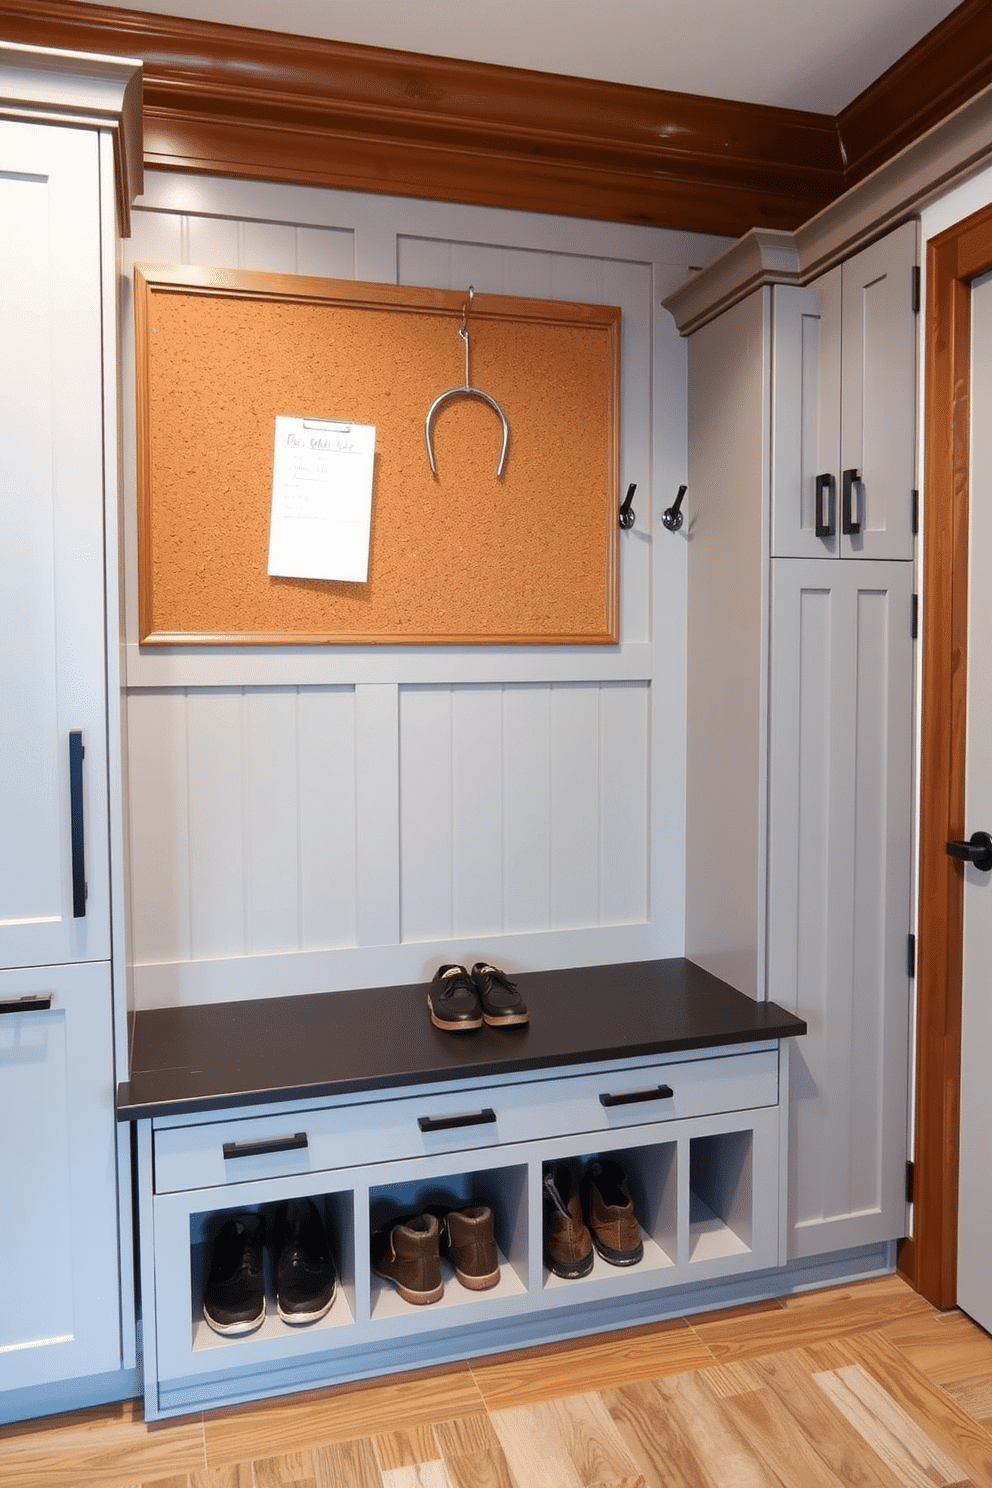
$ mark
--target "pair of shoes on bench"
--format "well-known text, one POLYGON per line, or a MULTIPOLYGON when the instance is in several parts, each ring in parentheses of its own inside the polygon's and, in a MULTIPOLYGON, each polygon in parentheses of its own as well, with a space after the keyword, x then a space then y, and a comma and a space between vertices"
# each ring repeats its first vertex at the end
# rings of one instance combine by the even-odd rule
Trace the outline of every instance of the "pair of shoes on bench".
POLYGON ((499 969, 486 962, 476 962, 470 973, 463 965, 443 964, 435 974, 427 994, 427 1003, 433 1025, 445 1031, 469 1031, 486 1025, 500 1027, 526 1024, 529 1020, 529 1011, 515 984, 499 969))

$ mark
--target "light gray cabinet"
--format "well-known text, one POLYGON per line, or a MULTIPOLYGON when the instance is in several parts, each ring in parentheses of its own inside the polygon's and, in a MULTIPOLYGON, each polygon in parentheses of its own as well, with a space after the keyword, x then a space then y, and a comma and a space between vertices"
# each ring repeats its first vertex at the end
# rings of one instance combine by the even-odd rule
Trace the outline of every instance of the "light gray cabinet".
POLYGON ((810 1033, 796 1044, 791 1067, 790 1162, 791 1256, 808 1256, 899 1237, 905 1233, 909 1001, 907 954, 911 876, 912 565, 900 562, 839 563, 827 559, 772 562, 767 891, 767 988, 769 997, 804 1017, 810 1033))
POLYGON ((114 1110, 115 1042, 111 897, 120 854, 111 848, 122 792, 110 771, 120 747, 110 737, 120 715, 107 681, 115 658, 107 643, 108 600, 116 585, 116 371, 115 188, 125 177, 113 120, 137 66, 93 57, 82 59, 0 43, 0 528, 0 1195, 0 1420, 43 1409, 41 1386, 113 1375, 125 1361, 121 1276, 129 1274, 130 1239, 119 1239, 119 1158, 114 1110), (112 562, 105 564, 107 532, 112 533, 112 562))
POLYGON ((776 557, 912 559, 914 551, 916 332, 914 269, 917 262, 918 224, 912 220, 804 288, 781 286, 774 289, 772 512, 772 555, 776 557))
POLYGON ((905 1233, 908 1069, 912 695, 912 501, 915 412, 915 333, 911 274, 917 227, 913 222, 808 287, 762 287, 689 337, 689 484, 693 521, 689 550, 687 871, 686 954, 744 991, 779 1002, 807 1020, 810 1029, 795 1051, 791 1092, 789 1256, 808 1257, 896 1239, 905 1233), (834 537, 816 536, 816 476, 834 472, 834 537), (843 470, 852 470, 851 509, 863 532, 843 535, 843 470))

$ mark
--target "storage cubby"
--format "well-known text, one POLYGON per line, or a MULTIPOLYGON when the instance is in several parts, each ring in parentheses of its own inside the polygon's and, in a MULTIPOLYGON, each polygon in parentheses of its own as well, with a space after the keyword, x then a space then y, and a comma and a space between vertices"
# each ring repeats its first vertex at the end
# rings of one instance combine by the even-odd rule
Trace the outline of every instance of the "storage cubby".
MULTIPOLYGON (((666 1141, 621 1149, 609 1149, 566 1161, 577 1192, 582 1193, 582 1178, 587 1164, 594 1156, 619 1162, 626 1172, 628 1189, 641 1230, 644 1249, 643 1259, 631 1266, 617 1267, 607 1262, 594 1250, 593 1269, 586 1278, 561 1278, 544 1265, 543 1284, 548 1291, 574 1290, 586 1283, 618 1278, 622 1274, 638 1277, 638 1285, 644 1285, 646 1273, 670 1271, 677 1263, 678 1207, 678 1154, 676 1141, 666 1141)), ((542 1222, 547 1223, 547 1209, 542 1222)), ((545 1170, 553 1165, 544 1163, 545 1170)))
POLYGON ((753 1162, 753 1132, 749 1129, 695 1137, 689 1142, 689 1258, 691 1262, 709 1261, 715 1258, 744 1254, 752 1249, 754 1205, 753 1162))
POLYGON ((310 1324, 288 1324, 279 1317, 276 1304, 275 1265, 272 1243, 278 1204, 254 1204, 221 1211, 197 1211, 189 1215, 190 1249, 191 1347, 194 1353, 216 1349, 236 1351, 247 1344, 276 1340, 297 1334, 324 1332, 355 1324, 354 1219, 354 1195, 346 1192, 310 1195, 321 1215, 337 1274, 337 1282, 332 1306, 325 1316, 310 1324), (266 1221, 266 1243, 264 1248, 265 1318, 260 1328, 249 1334, 229 1336, 219 1334, 210 1327, 203 1315, 202 1304, 209 1273, 213 1243, 224 1223, 235 1214, 262 1213, 266 1221))
POLYGON ((387 1229, 397 1220, 431 1210, 449 1211, 485 1204, 492 1210, 500 1273, 498 1285, 479 1292, 460 1285, 452 1266, 442 1250, 441 1263, 444 1294, 439 1302, 425 1305, 412 1304, 401 1298, 389 1280, 370 1275, 370 1316, 374 1323, 416 1315, 432 1314, 432 1326, 447 1312, 471 1304, 488 1303, 526 1294, 528 1283, 528 1263, 527 1166, 513 1165, 376 1186, 369 1193, 369 1232, 387 1229))

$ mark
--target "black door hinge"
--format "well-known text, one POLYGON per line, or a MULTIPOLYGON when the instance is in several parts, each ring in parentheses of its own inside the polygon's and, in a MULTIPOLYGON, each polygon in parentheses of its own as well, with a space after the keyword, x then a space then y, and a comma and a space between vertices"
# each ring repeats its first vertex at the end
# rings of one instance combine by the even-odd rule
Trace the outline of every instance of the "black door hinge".
POLYGON ((911 636, 914 640, 918 639, 918 614, 919 608, 918 599, 918 595, 914 593, 912 597, 911 630, 911 636))
POLYGON ((908 976, 911 978, 915 977, 916 971, 916 939, 915 934, 911 933, 908 935, 907 958, 907 966, 908 976))
POLYGON ((919 313, 920 307, 921 285, 921 271, 919 265, 913 265, 911 273, 911 305, 913 313, 919 313))
POLYGON ((911 496, 911 528, 913 535, 918 535, 919 531, 919 493, 918 489, 913 489, 910 494, 911 496))
POLYGON ((914 1161, 908 1160, 906 1164, 906 1186, 905 1197, 908 1204, 914 1203, 914 1161))

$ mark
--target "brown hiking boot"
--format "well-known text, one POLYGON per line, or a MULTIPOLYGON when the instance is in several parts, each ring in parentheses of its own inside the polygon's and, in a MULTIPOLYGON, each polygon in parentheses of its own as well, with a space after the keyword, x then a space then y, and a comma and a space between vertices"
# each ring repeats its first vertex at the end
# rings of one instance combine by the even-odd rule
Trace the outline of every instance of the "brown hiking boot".
POLYGON ((579 1197, 573 1186, 571 1174, 566 1166, 558 1165, 544 1176, 546 1203, 544 1230, 545 1263, 554 1274, 567 1279, 575 1279, 588 1275, 594 1264, 593 1244, 588 1230, 583 1220, 579 1197))
POLYGON ((448 1213, 445 1221, 449 1253, 458 1281, 467 1288, 474 1290, 485 1290, 498 1284, 500 1275, 492 1212, 488 1206, 479 1205, 448 1213))
POLYGON ((643 1257, 643 1243, 632 1200, 627 1187, 626 1173, 618 1161, 607 1159, 593 1159, 587 1165, 583 1181, 586 1213, 596 1251, 609 1263, 616 1266, 628 1266, 638 1263, 643 1257))
POLYGON ((439 1253, 440 1228, 436 1217, 431 1214, 423 1214, 395 1222, 388 1230, 376 1232, 372 1235, 371 1266, 374 1274, 393 1283, 400 1297, 410 1303, 420 1305, 433 1303, 441 1299, 443 1290, 439 1253))

